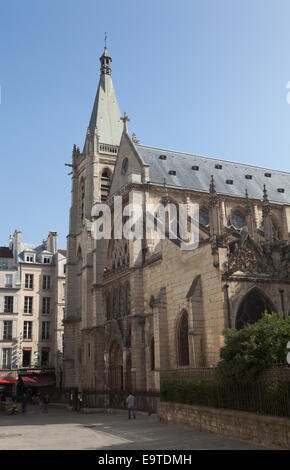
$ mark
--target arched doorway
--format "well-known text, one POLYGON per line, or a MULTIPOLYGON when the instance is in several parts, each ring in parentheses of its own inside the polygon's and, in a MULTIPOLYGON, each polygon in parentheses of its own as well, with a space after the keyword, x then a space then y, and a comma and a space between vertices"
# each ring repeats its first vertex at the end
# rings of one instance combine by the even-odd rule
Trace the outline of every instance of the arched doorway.
POLYGON ((123 352, 121 346, 115 341, 112 345, 110 350, 109 365, 110 388, 114 390, 123 390, 123 352))
POLYGON ((253 289, 248 293, 242 301, 239 307, 236 319, 236 329, 242 329, 246 324, 250 323, 254 323, 260 319, 261 319, 264 312, 266 310, 269 312, 273 311, 273 308, 270 303, 261 292, 257 289, 253 289))

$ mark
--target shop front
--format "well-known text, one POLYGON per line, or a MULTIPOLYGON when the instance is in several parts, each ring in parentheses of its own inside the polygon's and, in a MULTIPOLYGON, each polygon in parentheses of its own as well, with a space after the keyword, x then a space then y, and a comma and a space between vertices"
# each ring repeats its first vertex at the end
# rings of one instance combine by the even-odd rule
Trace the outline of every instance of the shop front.
POLYGON ((16 397, 17 377, 17 371, 1 371, 0 374, 0 411, 7 411, 11 410, 13 401, 13 397, 16 397))
POLYGON ((7 397, 11 398, 12 396, 16 394, 17 375, 18 375, 17 371, 1 371, 0 374, 0 392, 1 400, 7 398, 7 397))
POLYGON ((28 369, 19 370, 18 381, 18 399, 21 399, 24 393, 26 393, 28 398, 29 402, 35 403, 37 397, 44 396, 45 394, 49 394, 55 389, 56 381, 55 373, 55 369, 34 369, 26 370, 28 369))

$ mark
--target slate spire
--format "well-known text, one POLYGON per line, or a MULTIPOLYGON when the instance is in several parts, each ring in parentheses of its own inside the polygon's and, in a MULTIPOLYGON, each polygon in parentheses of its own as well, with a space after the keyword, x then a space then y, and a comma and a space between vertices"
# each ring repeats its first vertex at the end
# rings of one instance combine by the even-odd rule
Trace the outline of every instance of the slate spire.
POLYGON ((107 144, 115 146, 119 145, 123 129, 120 110, 113 84, 111 74, 111 64, 112 60, 105 44, 103 55, 100 58, 101 66, 99 83, 90 120, 89 126, 90 134, 90 139, 93 139, 97 128, 97 131, 99 142, 103 144, 107 144))

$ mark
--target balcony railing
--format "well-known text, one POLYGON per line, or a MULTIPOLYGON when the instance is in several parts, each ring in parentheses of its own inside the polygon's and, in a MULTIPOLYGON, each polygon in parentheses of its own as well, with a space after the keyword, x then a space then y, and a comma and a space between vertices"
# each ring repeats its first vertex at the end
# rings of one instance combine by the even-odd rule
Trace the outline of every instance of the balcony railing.
POLYGON ((113 155, 117 155, 118 150, 118 146, 114 146, 105 144, 99 144, 99 152, 100 152, 113 155))

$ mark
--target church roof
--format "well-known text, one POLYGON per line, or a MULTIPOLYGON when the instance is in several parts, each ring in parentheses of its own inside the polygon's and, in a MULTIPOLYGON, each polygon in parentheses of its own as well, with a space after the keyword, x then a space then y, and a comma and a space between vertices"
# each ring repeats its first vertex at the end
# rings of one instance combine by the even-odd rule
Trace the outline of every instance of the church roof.
POLYGON ((0 249, 0 258, 13 258, 13 254, 9 247, 5 247, 1 246, 0 249))
POLYGON ((136 147, 144 162, 149 165, 149 182, 152 184, 162 185, 166 178, 166 186, 200 191, 204 192, 208 192, 212 174, 214 176, 216 191, 221 194, 240 197, 245 197, 245 191, 248 190, 249 198, 259 199, 263 199, 263 186, 266 185, 269 201, 274 203, 285 204, 290 204, 290 173, 244 164, 232 162, 214 158, 194 155, 184 153, 145 146, 138 144, 136 147))
MULTIPOLYGON (((101 73, 97 92, 90 120, 89 126, 91 138, 94 134, 95 128, 97 128, 100 142, 106 144, 115 145, 119 145, 123 129, 123 124, 120 119, 121 115, 111 76, 110 67, 101 73)), ((104 67, 104 61, 108 59, 110 65, 111 59, 106 48, 101 58, 102 67, 104 67)))

